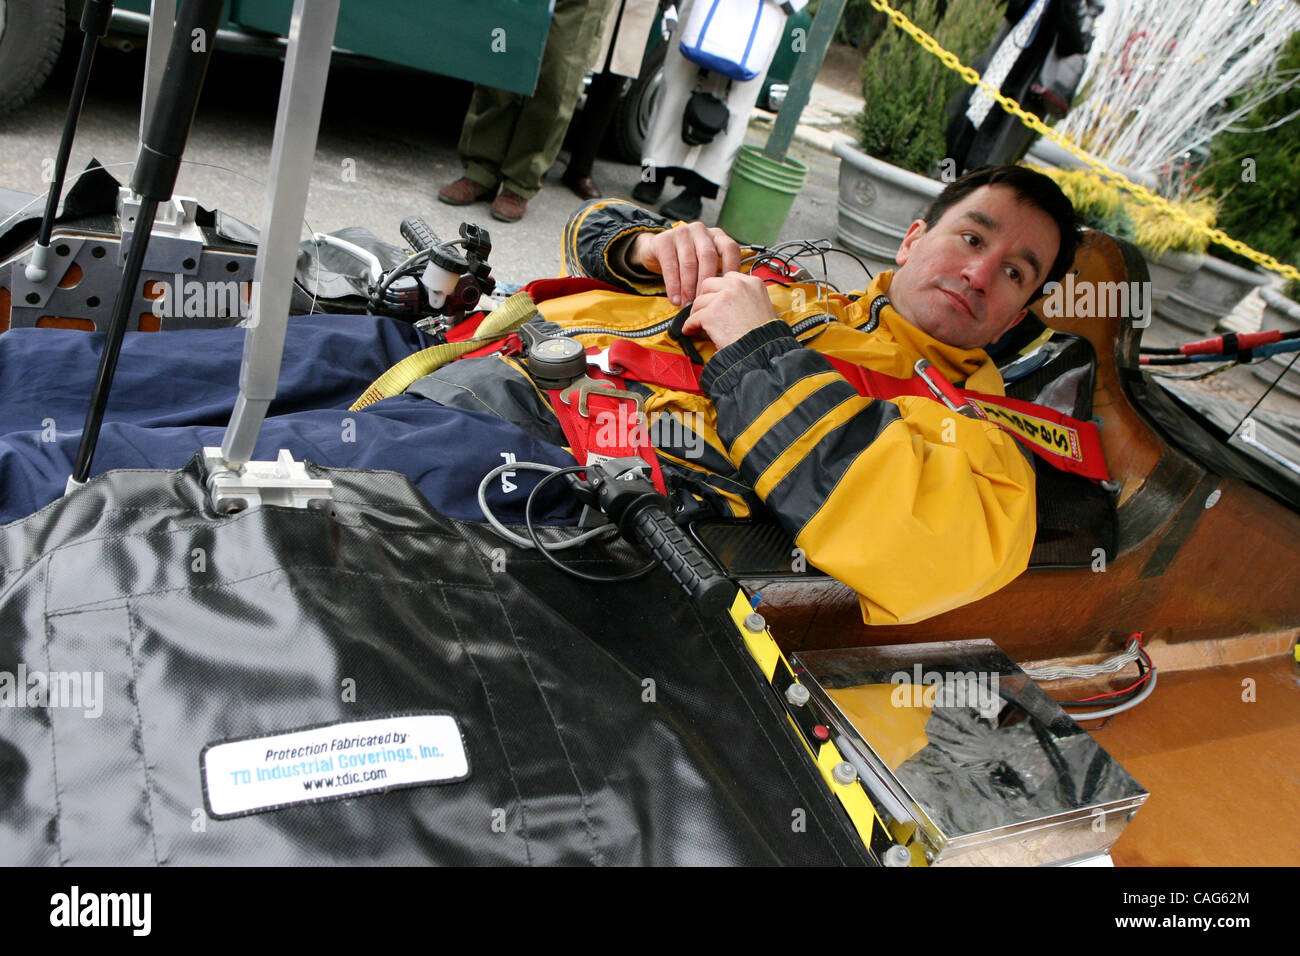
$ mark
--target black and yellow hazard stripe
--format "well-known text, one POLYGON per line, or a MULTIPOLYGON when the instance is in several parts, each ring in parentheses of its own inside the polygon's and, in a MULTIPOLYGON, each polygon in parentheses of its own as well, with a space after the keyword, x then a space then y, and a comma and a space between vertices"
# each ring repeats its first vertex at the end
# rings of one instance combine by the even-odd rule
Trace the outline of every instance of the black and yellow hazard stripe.
POLYGON ((799 682, 766 626, 752 631, 744 622, 754 611, 742 590, 738 591, 729 614, 746 648, 780 700, 827 787, 842 806, 863 842, 877 856, 894 842, 859 779, 845 785, 834 779, 833 770, 846 759, 830 739, 819 740, 816 726, 830 727, 819 716, 811 703, 798 708, 788 704, 786 693, 789 686, 799 682))

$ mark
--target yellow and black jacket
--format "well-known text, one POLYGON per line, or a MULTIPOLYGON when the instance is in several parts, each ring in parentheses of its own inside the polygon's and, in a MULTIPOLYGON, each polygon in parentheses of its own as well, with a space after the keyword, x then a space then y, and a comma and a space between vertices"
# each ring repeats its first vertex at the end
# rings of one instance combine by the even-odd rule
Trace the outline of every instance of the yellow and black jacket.
MULTIPOLYGON (((651 385, 630 385, 645 396, 647 417, 680 514, 709 513, 743 516, 764 505, 786 526, 809 563, 856 589, 868 624, 914 622, 975 600, 1012 581, 1028 564, 1035 531, 1034 469, 1015 441, 994 424, 956 414, 937 400, 910 396, 878 401, 863 397, 826 361, 831 356, 900 378, 911 377, 917 358, 926 357, 950 382, 988 393, 1003 394, 1001 377, 985 351, 955 348, 935 340, 897 315, 886 299, 892 273, 883 273, 860 295, 824 294, 813 284, 768 287, 779 318, 717 352, 703 337, 692 342, 705 364, 701 384, 708 397, 651 385)), ((592 290, 540 303, 542 315, 593 347, 631 337, 647 348, 682 353, 666 327, 679 310, 666 298, 656 277, 631 271, 622 256, 635 233, 666 228, 664 219, 617 200, 594 203, 575 214, 564 231, 567 274, 593 277, 629 291, 592 290)), ((548 405, 513 361, 493 358, 455 363, 411 388, 438 401, 494 411, 554 438, 556 427, 548 405), (509 366, 509 374, 484 377, 481 363, 509 366)))

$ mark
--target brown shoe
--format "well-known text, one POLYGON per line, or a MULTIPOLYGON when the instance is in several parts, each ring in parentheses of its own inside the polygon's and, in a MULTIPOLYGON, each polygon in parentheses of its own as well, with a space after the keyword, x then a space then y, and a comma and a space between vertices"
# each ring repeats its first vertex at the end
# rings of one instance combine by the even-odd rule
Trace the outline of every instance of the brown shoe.
POLYGON ((571 178, 566 173, 562 178, 561 182, 580 198, 587 200, 601 198, 603 194, 590 175, 571 178))
POLYGON ((491 214, 495 219, 505 222, 513 222, 521 220, 525 214, 528 200, 518 195, 509 189, 503 187, 500 193, 492 203, 490 209, 491 214))
POLYGON ((438 194, 439 201, 456 206, 468 205, 491 196, 495 190, 491 187, 484 186, 466 177, 462 177, 456 181, 442 188, 438 194))

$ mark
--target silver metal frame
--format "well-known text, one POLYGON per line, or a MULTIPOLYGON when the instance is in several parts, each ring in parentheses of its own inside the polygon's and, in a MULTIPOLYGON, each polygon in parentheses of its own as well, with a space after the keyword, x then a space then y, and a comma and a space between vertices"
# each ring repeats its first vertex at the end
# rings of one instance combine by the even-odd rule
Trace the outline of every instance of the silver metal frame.
POLYGON ((277 389, 301 227, 305 211, 340 0, 295 0, 270 161, 269 190, 263 212, 261 236, 254 276, 254 289, 240 373, 240 393, 220 449, 225 467, 237 473, 250 458, 265 415, 277 389))
POLYGON ((146 51, 146 68, 140 114, 139 139, 143 142, 158 94, 165 68, 176 16, 177 0, 152 0, 146 51))

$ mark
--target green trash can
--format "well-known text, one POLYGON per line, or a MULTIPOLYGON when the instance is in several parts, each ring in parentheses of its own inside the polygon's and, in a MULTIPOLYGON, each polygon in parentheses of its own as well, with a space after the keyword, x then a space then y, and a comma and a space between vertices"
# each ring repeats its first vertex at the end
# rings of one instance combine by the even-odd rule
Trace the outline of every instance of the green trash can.
POLYGON ((726 198, 717 225, 737 240, 751 245, 768 245, 775 242, 809 170, 797 160, 787 158, 780 162, 773 160, 756 147, 745 145, 741 149, 734 164, 726 198))

